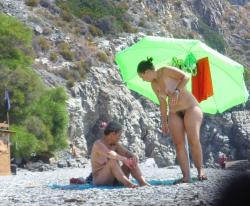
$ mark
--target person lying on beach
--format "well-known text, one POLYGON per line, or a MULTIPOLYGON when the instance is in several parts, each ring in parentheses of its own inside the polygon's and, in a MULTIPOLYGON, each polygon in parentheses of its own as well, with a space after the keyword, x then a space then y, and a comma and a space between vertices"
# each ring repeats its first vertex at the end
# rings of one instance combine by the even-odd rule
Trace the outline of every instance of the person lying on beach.
POLYGON ((137 157, 122 146, 119 142, 121 135, 122 131, 122 127, 119 123, 115 122, 111 122, 107 124, 104 130, 104 136, 100 139, 96 141, 93 145, 91 153, 91 159, 93 180, 93 184, 97 186, 100 185, 116 185, 116 183, 121 184, 132 189, 139 186, 133 183, 129 179, 130 174, 137 180, 140 186, 144 186, 149 185, 144 178, 138 166, 138 161, 137 157), (122 165, 119 164, 122 163, 122 165))

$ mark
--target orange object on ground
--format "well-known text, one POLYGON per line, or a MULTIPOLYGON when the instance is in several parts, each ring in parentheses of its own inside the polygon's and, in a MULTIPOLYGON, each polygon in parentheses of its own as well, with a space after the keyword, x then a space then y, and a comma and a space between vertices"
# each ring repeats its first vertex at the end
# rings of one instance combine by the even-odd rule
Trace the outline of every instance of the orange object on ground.
POLYGON ((207 99, 209 97, 213 95, 213 89, 212 82, 208 57, 204 57, 206 58, 199 59, 196 64, 197 68, 197 74, 196 76, 192 76, 192 93, 196 98, 198 102, 200 102, 207 99))

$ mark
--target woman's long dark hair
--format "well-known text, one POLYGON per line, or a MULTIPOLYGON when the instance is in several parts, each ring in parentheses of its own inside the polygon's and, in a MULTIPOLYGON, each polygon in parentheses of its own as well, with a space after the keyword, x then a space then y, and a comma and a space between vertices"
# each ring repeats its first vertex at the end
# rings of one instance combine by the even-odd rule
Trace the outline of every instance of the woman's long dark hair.
POLYGON ((152 57, 148 57, 147 60, 144 60, 139 63, 137 68, 137 72, 138 74, 145 73, 146 70, 155 70, 153 63, 152 64, 153 59, 152 57))

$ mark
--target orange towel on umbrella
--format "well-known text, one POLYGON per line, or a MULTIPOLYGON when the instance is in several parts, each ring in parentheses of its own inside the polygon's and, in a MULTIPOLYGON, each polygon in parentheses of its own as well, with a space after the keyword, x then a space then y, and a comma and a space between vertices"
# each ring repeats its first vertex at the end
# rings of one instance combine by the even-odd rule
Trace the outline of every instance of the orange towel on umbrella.
POLYGON ((213 89, 212 82, 208 57, 204 57, 206 58, 199 59, 196 64, 197 68, 197 74, 196 76, 192 76, 192 92, 193 94, 196 98, 198 102, 200 102, 207 99, 209 97, 213 95, 213 89))

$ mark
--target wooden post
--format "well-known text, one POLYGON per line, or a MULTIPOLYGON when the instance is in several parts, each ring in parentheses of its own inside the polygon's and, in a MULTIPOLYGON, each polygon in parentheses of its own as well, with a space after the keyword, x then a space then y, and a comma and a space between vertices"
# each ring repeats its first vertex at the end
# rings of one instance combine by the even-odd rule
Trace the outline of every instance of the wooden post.
POLYGON ((7 112, 7 124, 10 125, 9 118, 9 112, 7 112))
POLYGON ((8 130, 9 126, 9 125, 4 123, 0 123, 0 176, 12 175, 11 174, 11 168, 10 151, 10 134, 15 132, 8 130))

